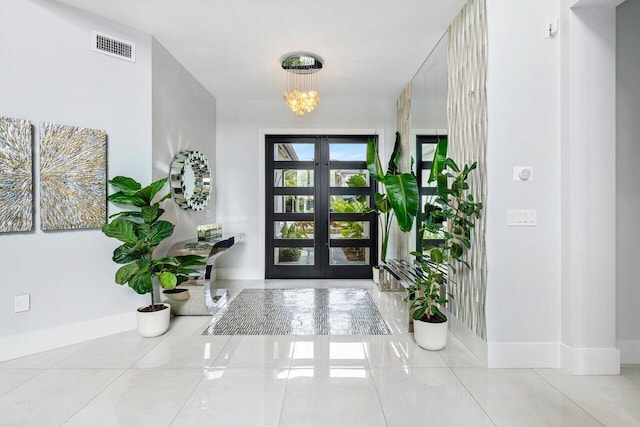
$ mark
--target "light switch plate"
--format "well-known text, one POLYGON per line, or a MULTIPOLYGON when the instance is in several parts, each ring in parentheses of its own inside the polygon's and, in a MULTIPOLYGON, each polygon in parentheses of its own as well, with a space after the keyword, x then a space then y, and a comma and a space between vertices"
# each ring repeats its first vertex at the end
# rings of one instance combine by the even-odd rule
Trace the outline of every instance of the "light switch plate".
POLYGON ((30 309, 30 294, 25 294, 23 295, 18 295, 14 297, 14 309, 15 313, 27 311, 31 310, 30 309))
POLYGON ((508 211, 507 226, 537 226, 537 214, 536 210, 532 209, 513 209, 508 211))

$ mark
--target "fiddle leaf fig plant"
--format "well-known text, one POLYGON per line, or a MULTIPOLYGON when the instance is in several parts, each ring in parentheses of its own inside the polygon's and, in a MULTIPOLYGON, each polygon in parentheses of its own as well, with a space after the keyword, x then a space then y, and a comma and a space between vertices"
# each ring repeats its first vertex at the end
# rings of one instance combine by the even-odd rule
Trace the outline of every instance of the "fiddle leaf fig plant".
POLYGON ((412 173, 402 173, 399 169, 399 161, 401 150, 401 141, 399 132, 396 132, 396 138, 393 151, 389 161, 386 174, 382 167, 376 142, 373 138, 368 138, 366 158, 370 176, 384 187, 385 193, 376 193, 374 210, 378 215, 382 230, 382 249, 381 260, 385 263, 387 251, 390 228, 394 216, 401 231, 408 232, 412 229, 414 222, 419 210, 419 195, 416 176, 412 173))
POLYGON ((139 294, 151 293, 151 304, 147 311, 154 311, 161 308, 154 302, 153 278, 156 278, 163 289, 172 289, 186 280, 195 267, 205 264, 205 257, 191 255, 153 259, 153 252, 161 242, 172 235, 175 226, 170 222, 159 219, 165 211, 160 207, 160 203, 172 196, 168 193, 153 201, 167 182, 167 178, 160 179, 144 187, 132 178, 119 176, 108 181, 117 191, 107 197, 109 201, 127 207, 128 209, 111 215, 112 220, 103 226, 102 230, 105 235, 123 243, 113 251, 113 262, 124 265, 118 269, 115 275, 115 283, 122 285, 126 284, 139 294))
POLYGON ((453 159, 447 157, 447 138, 441 138, 437 145, 428 182, 437 182, 437 196, 428 200, 424 208, 424 219, 420 229, 440 238, 442 243, 437 246, 427 246, 419 253, 414 253, 424 274, 423 278, 417 279, 415 285, 407 289, 412 297, 411 304, 414 319, 435 323, 443 322, 448 320, 440 307, 449 301, 440 293, 440 287, 447 284, 449 271, 455 273, 459 267, 471 268, 467 255, 471 247, 472 235, 483 208, 482 203, 475 201, 467 181, 471 172, 477 168, 477 162, 459 167, 453 159))

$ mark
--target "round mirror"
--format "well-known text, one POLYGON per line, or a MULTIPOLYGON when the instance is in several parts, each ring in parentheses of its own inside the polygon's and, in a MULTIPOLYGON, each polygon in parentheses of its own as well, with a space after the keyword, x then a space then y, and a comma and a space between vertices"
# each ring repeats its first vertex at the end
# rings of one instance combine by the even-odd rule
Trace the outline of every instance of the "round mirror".
POLYGON ((203 209, 207 204, 209 200, 211 189, 211 174, 208 162, 205 156, 201 153, 197 151, 185 150, 177 154, 172 161, 169 178, 172 196, 175 201, 182 209, 195 211, 203 209))

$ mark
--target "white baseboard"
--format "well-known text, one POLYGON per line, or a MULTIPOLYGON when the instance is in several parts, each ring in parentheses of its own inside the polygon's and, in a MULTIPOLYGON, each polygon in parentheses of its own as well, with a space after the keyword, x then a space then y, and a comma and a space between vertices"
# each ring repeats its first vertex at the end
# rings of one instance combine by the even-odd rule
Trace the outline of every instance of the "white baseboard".
POLYGON ((617 340, 616 343, 617 348, 620 350, 620 360, 622 364, 640 364, 640 340, 617 340))
POLYGON ((561 344, 562 369, 573 375, 618 375, 620 372, 620 351, 616 348, 577 348, 561 344))
POLYGON ((460 341, 482 362, 483 366, 487 366, 487 342, 482 339, 450 313, 447 313, 447 317, 449 321, 449 331, 460 341))
POLYGON ((131 312, 97 319, 20 334, 0 337, 0 362, 17 358, 74 344, 134 329, 136 328, 136 313, 134 309, 131 312))
POLYGON ((510 342, 506 343, 488 342, 488 368, 560 368, 560 350, 559 343, 538 342, 524 343, 518 343, 510 342))

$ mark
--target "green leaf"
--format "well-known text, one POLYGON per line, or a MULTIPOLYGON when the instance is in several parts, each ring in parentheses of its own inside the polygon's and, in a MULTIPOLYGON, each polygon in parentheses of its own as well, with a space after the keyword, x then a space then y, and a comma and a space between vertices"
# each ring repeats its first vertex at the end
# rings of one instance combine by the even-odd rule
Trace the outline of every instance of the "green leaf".
POLYGON ((447 156, 447 149, 448 141, 447 137, 443 137, 438 139, 435 151, 429 178, 428 177, 428 182, 430 183, 436 180, 437 176, 444 170, 445 163, 447 156))
POLYGON ((168 272, 163 272, 157 275, 158 278, 161 286, 165 289, 174 289, 177 284, 177 280, 176 276, 172 273, 168 272))
POLYGON ((153 285, 151 273, 147 272, 140 271, 134 275, 128 282, 129 286, 137 293, 143 295, 149 293, 153 290, 153 285))
POLYGON ((151 205, 152 201, 155 196, 164 186, 169 178, 163 178, 153 182, 147 186, 136 192, 135 195, 140 198, 144 201, 146 205, 151 205))
POLYGON ((438 174, 436 179, 437 181, 437 191, 439 196, 444 202, 444 204, 448 204, 448 196, 450 192, 448 186, 448 181, 446 175, 442 174, 438 174))
POLYGON ((152 245, 156 245, 166 238, 170 237, 173 234, 174 226, 171 222, 159 220, 150 227, 150 241, 152 245))
POLYGON ((109 216, 109 218, 124 217, 128 217, 139 218, 140 216, 140 212, 138 211, 122 211, 113 214, 109 216))
POLYGON ((138 271, 138 265, 134 262, 123 266, 118 269, 115 276, 115 283, 122 285, 128 282, 131 277, 138 271))
POLYGON ((447 167, 453 170, 454 172, 459 173, 460 171, 459 167, 458 166, 453 159, 449 158, 448 157, 445 161, 445 167, 447 167))
POLYGON ((443 252, 439 249, 437 248, 433 248, 430 253, 430 257, 433 262, 437 264, 439 264, 443 262, 444 256, 443 252))
POLYGON ((141 215, 141 217, 145 222, 150 223, 156 220, 159 216, 159 205, 160 204, 156 203, 155 204, 148 206, 146 206, 142 207, 140 215, 141 215))
POLYGON ((127 220, 118 218, 114 220, 110 223, 105 224, 102 228, 103 233, 107 236, 117 239, 127 244, 134 245, 137 241, 137 237, 134 231, 134 226, 132 222, 127 220))
POLYGON ((205 265, 206 261, 205 257, 197 255, 186 255, 180 256, 175 257, 178 261, 182 267, 200 266, 205 265))
POLYGON ((127 194, 123 192, 117 192, 108 196, 108 200, 112 202, 124 205, 141 207, 146 205, 145 201, 138 196, 134 195, 127 194))
POLYGON ((391 209, 391 206, 388 199, 386 195, 379 193, 375 193, 375 206, 377 211, 384 214, 388 213, 391 209))
POLYGON ((418 213, 419 209, 419 195, 416 177, 408 173, 404 173, 400 175, 388 175, 385 177, 384 184, 387 190, 387 196, 395 214, 399 226, 402 231, 409 232, 418 213))
POLYGON ((131 178, 121 176, 117 176, 108 182, 113 186, 119 189, 126 194, 132 194, 141 189, 141 184, 131 178))
POLYGON ((398 164, 400 159, 401 151, 401 137, 399 132, 396 132, 396 137, 392 154, 389 161, 387 170, 387 174, 397 175, 399 173, 399 169, 398 164))
POLYGON ((375 139, 369 138, 367 141, 366 159, 367 163, 367 167, 369 171, 370 176, 375 180, 382 183, 385 177, 384 172, 381 165, 375 139))

